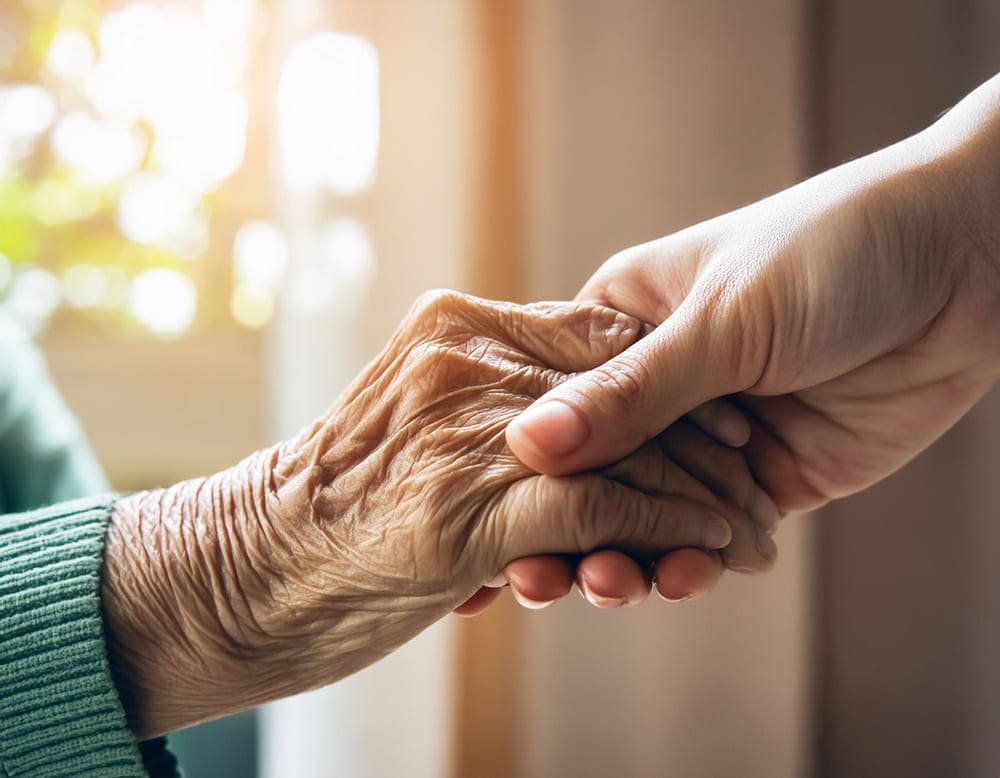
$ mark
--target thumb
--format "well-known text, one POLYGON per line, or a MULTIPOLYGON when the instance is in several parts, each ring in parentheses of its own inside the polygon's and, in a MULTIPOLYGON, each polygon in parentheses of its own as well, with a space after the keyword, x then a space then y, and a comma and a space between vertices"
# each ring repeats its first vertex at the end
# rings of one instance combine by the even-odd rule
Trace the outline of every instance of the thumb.
POLYGON ((577 375, 545 394, 509 425, 506 438, 511 449, 524 464, 541 473, 557 475, 583 471, 619 460, 665 429, 679 417, 709 399, 742 390, 740 371, 741 332, 733 317, 714 312, 708 305, 683 306, 649 335, 594 369, 577 375))

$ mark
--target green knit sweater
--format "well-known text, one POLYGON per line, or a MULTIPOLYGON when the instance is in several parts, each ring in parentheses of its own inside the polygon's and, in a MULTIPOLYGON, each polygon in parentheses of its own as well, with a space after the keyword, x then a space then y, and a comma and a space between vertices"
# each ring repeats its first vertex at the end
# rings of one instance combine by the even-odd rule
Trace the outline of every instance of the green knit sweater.
POLYGON ((31 776, 177 776, 177 768, 162 739, 137 745, 127 727, 124 712, 109 672, 99 595, 104 537, 113 495, 65 501, 71 496, 107 488, 77 426, 48 381, 42 360, 15 328, 0 319, 0 513, 63 500, 47 508, 0 515, 0 778, 31 776))

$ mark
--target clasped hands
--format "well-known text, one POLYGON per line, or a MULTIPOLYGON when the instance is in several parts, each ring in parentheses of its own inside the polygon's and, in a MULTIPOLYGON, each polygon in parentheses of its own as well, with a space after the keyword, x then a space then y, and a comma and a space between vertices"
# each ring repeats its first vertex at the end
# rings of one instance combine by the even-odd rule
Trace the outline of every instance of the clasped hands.
POLYGON ((473 614, 485 608, 505 581, 524 604, 543 604, 566 594, 575 579, 590 601, 603 607, 635 603, 655 587, 672 600, 709 590, 723 569, 762 570, 774 563, 773 528, 782 512, 810 509, 883 479, 927 446, 975 403, 1000 376, 1000 223, 994 209, 1000 184, 1000 76, 985 84, 930 128, 878 153, 854 161, 753 204, 609 259, 571 303, 506 304, 441 291, 422 297, 382 352, 322 417, 296 436, 216 475, 125 498, 116 504, 108 529, 102 590, 110 659, 134 732, 146 737, 334 681, 377 660, 452 610, 473 614))
MULTIPOLYGON (((431 292, 420 299, 385 348, 325 414, 295 437, 214 476, 126 498, 117 503, 108 532, 103 597, 113 662, 135 731, 145 737, 338 679, 380 658, 453 609, 481 610, 490 593, 473 595, 519 559, 541 554, 575 555, 612 547, 643 563, 640 578, 649 593, 650 563, 667 550, 685 547, 713 550, 718 561, 736 569, 764 569, 773 561, 773 546, 762 545, 750 512, 762 499, 740 453, 708 436, 710 414, 679 422, 616 463, 579 474, 555 477, 536 473, 517 460, 504 438, 508 424, 538 398, 576 373, 600 366, 636 342, 644 326, 632 317, 593 303, 540 303, 527 306, 490 302, 452 292, 431 292)), ((525 561, 528 593, 552 583, 552 557, 525 561)))

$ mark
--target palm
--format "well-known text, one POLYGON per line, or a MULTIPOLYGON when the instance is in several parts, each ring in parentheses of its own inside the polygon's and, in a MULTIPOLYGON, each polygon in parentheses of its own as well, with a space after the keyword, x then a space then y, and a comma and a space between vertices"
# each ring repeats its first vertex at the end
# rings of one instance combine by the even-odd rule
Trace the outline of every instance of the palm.
MULTIPOLYGON (((976 330, 977 308, 988 302, 980 299, 985 269, 975 270, 955 286, 947 301, 925 326, 916 322, 902 328, 901 342, 883 353, 835 377, 790 393, 773 395, 766 385, 739 397, 740 402, 758 422, 747 454, 757 477, 785 511, 805 510, 865 488, 898 469, 942 434, 982 396, 996 378, 995 361, 996 339, 990 330, 976 330), (918 329, 912 336, 907 330, 918 329)), ((788 363, 801 365, 807 354, 797 353, 788 363)), ((772 379, 772 388, 780 387, 780 379, 772 379)))

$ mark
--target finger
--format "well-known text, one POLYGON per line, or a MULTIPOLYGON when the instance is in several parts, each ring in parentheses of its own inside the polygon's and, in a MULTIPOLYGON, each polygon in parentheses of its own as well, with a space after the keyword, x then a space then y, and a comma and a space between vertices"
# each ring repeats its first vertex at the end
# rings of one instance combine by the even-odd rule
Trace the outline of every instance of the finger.
POLYGON ((495 510, 488 515, 482 526, 488 548, 500 556, 500 567, 508 560, 545 553, 581 553, 604 547, 616 548, 638 556, 660 555, 666 549, 689 546, 720 548, 729 544, 732 534, 725 512, 714 505, 679 495, 650 495, 596 474, 557 478, 538 476, 520 481, 509 488, 495 510))
POLYGON ((756 480, 773 498, 782 514, 816 509, 831 499, 802 477, 802 463, 797 460, 788 444, 772 432, 770 426, 763 419, 774 419, 783 428, 810 429, 809 424, 802 423, 804 416, 815 413, 790 396, 770 397, 756 397, 741 395, 738 401, 746 414, 752 429, 750 441, 742 451, 756 480))
POLYGON ((722 574, 723 566, 720 555, 716 552, 705 552, 695 549, 681 549, 665 554, 654 564, 655 589, 662 598, 671 602, 678 602, 703 596, 715 588, 722 574))
POLYGON ((431 334, 445 334, 459 323, 463 332, 472 332, 511 346, 535 359, 542 365, 565 373, 586 370, 596 367, 635 343, 646 328, 641 321, 617 310, 592 302, 539 302, 526 305, 488 300, 446 289, 437 289, 423 293, 407 314, 405 328, 431 334))
POLYGON ((662 452, 672 461, 710 489, 716 495, 747 512, 757 525, 767 531, 771 531, 777 523, 779 516, 777 508, 766 492, 757 485, 742 452, 719 444, 686 419, 681 419, 656 438, 662 452))
POLYGON ((740 328, 702 303, 682 307, 649 335, 597 368, 575 376, 546 393, 507 427, 507 444, 523 463, 536 471, 553 475, 579 472, 623 458, 688 411, 711 399, 742 389, 740 370, 740 328))
MULTIPOLYGON (((724 515, 731 530, 731 541, 722 550, 722 558, 727 568, 743 572, 760 572, 770 569, 776 558, 776 548, 767 531, 755 524, 747 511, 756 501, 756 487, 740 451, 717 444, 686 421, 679 421, 652 443, 648 443, 626 459, 600 471, 604 476, 648 494, 688 499, 724 515), (693 474, 684 465, 696 466, 701 472, 693 474), (664 440, 667 444, 666 451, 662 448, 664 440)), ((692 543, 686 545, 708 547, 692 543)))
POLYGON ((650 593, 652 582, 651 569, 646 565, 641 565, 623 553, 613 550, 602 550, 587 555, 577 566, 576 581, 581 593, 588 602, 599 608, 629 607, 640 604, 650 593))
POLYGON ((736 406, 724 399, 715 399, 701 405, 688 413, 687 418, 709 435, 719 442, 729 446, 738 447, 744 446, 749 440, 751 431, 749 422, 745 416, 736 406))
POLYGON ((475 594, 454 610, 455 613, 461 616, 469 617, 478 615, 485 611, 498 597, 502 593, 502 588, 497 588, 481 587, 475 594))
POLYGON ((519 558, 505 566, 503 574, 510 583, 511 592, 517 602, 524 607, 531 609, 540 609, 546 607, 570 592, 573 584, 573 565, 571 559, 564 556, 552 555, 519 558))
POLYGON ((496 314, 508 342, 546 366, 565 373, 573 373, 595 368, 624 351, 636 342, 644 331, 644 324, 637 319, 610 308, 594 303, 552 302, 538 302, 522 306, 500 303, 496 304, 496 314))

